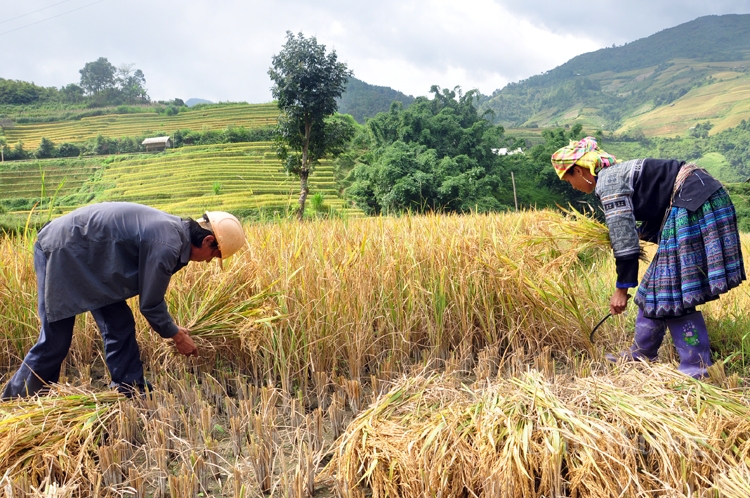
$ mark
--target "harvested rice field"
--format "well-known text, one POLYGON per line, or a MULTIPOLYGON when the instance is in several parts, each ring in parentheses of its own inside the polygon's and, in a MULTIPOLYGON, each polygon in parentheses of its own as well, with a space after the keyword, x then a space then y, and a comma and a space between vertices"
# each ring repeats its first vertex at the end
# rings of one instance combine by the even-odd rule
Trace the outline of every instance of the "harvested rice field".
MULTIPOLYGON (((191 329, 201 357, 187 359, 156 335, 136 311, 141 356, 154 392, 132 401, 109 389, 99 334, 90 315, 80 315, 61 380, 43 397, 0 402, 0 496, 15 497, 331 497, 750 497, 750 317, 746 284, 704 307, 716 364, 705 383, 683 376, 676 370, 677 356, 667 338, 657 364, 608 364, 602 355, 629 345, 635 311, 605 321, 591 341, 591 329, 607 313, 614 272, 605 228, 593 219, 573 213, 532 211, 515 214, 348 219, 245 225, 249 246, 226 262, 224 272, 213 264, 193 263, 173 277, 166 299, 176 322, 191 329)), ((33 233, 0 239, 1 380, 4 384, 37 338, 36 287, 31 255, 33 233)))

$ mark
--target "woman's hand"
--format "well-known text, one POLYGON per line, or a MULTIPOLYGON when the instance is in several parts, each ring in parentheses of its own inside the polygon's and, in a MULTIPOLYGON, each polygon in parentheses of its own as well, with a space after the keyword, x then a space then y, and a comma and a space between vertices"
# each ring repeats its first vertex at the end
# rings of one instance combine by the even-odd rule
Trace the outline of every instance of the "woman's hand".
POLYGON ((198 350, 192 339, 189 334, 188 330, 182 327, 178 327, 178 333, 174 336, 172 338, 178 351, 182 354, 186 356, 193 356, 198 357, 198 350))
POLYGON ((617 315, 622 313, 626 309, 628 300, 631 296, 627 293, 628 289, 621 288, 617 288, 611 298, 610 303, 610 313, 613 315, 617 315))

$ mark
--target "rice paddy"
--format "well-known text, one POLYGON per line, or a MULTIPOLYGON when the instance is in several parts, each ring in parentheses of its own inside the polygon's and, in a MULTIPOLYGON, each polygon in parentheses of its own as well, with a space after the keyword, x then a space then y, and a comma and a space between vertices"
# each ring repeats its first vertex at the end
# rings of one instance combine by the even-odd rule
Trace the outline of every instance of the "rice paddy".
POLYGON ((671 106, 652 107, 626 120, 616 132, 621 134, 638 128, 648 136, 666 136, 685 135, 690 127, 700 122, 708 120, 716 125, 710 132, 714 134, 736 126, 747 117, 750 106, 746 98, 750 90, 750 80, 745 73, 718 69, 711 75, 713 83, 693 89, 671 106))
MULTIPOLYGON (((119 155, 102 158, 5 162, 0 171, 0 203, 20 226, 24 225, 33 207, 32 219, 44 221, 51 215, 59 215, 91 202, 112 201, 128 201, 146 204, 178 215, 195 217, 206 210, 223 210, 239 214, 255 212, 276 213, 282 218, 296 209, 299 195, 299 179, 285 173, 269 142, 253 142, 200 146, 187 146, 156 154, 119 155)), ((323 200, 320 208, 323 212, 352 217, 361 216, 361 211, 350 206, 341 196, 334 177, 333 161, 323 160, 316 168, 309 181, 310 195, 320 194, 323 200)))
POLYGON ((239 103, 210 106, 202 106, 186 110, 171 116, 156 113, 110 114, 88 117, 72 121, 56 121, 44 123, 19 124, 5 129, 5 138, 9 144, 15 144, 18 140, 22 141, 26 150, 33 150, 39 146, 42 138, 46 138, 57 144, 66 143, 83 143, 100 135, 110 138, 171 135, 179 129, 202 130, 222 130, 229 126, 252 128, 275 125, 279 112, 276 103, 260 104, 243 104, 239 103))
MULTIPOLYGON (((629 345, 634 312, 608 320, 590 342, 590 329, 607 312, 614 271, 604 226, 574 213, 533 211, 514 214, 318 220, 306 223, 246 224, 249 246, 225 262, 225 270, 195 262, 174 276, 166 300, 178 323, 191 327, 201 357, 183 358, 136 313, 142 360, 155 390, 143 399, 126 400, 110 390, 98 332, 90 315, 80 315, 60 383, 46 397, 0 402, 0 494, 7 496, 311 497, 513 496, 546 497, 745 496, 750 483, 750 453, 748 292, 743 286, 704 307, 717 363, 708 382, 694 381, 676 372, 676 355, 667 339, 656 365, 610 365, 602 354, 629 345)), ((0 240, 0 313, 1 371, 5 382, 37 337, 35 285, 31 256, 32 233, 0 240)))
MULTIPOLYGON (((299 182, 297 178, 285 174, 278 158, 268 142, 254 142, 211 146, 192 146, 175 149, 166 154, 151 157, 142 155, 132 156, 108 165, 97 182, 106 186, 100 196, 100 200, 141 202, 174 213, 193 216, 207 209, 230 211, 253 208, 273 208, 284 211, 295 205, 299 194, 299 182)), ((332 161, 322 161, 310 178, 311 193, 322 193, 328 207, 342 212, 357 211, 347 209, 334 180, 332 161)))

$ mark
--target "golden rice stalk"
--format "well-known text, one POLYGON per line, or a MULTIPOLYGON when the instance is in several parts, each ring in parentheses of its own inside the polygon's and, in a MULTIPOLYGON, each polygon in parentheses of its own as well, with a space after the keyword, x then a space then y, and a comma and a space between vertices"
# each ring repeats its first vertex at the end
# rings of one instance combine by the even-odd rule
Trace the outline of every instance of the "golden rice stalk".
POLYGON ((590 497, 643 496, 666 492, 679 497, 688 490, 701 496, 718 478, 724 487, 744 485, 743 477, 727 473, 750 455, 750 410, 747 393, 712 386, 684 376, 668 366, 660 365, 589 377, 549 380, 533 370, 517 378, 500 379, 473 389, 459 385, 450 376, 417 377, 403 380, 354 419, 338 442, 332 460, 317 478, 334 479, 341 496, 355 496, 369 487, 373 496, 496 496, 521 497, 563 496, 590 497))
POLYGON ((739 467, 731 469, 720 475, 713 488, 723 497, 728 498, 747 498, 750 494, 750 468, 747 464, 739 467))
POLYGON ((50 474, 58 484, 71 484, 101 473, 96 470, 97 450, 108 420, 118 415, 120 401, 126 398, 117 392, 92 393, 65 388, 48 396, 0 402, 0 475, 26 474, 32 486, 38 487, 50 474))

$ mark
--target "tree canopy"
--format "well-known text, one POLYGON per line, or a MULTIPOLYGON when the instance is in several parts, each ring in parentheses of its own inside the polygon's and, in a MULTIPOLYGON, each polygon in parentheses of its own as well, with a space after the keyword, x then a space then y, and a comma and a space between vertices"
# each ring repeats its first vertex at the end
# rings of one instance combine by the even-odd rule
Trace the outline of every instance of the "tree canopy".
POLYGON ((134 69, 135 64, 130 63, 128 64, 122 64, 117 70, 116 75, 116 79, 123 97, 129 103, 136 103, 140 101, 148 101, 148 94, 144 87, 146 80, 143 72, 139 69, 134 69))
POLYGON ((491 123, 479 114, 474 104, 476 92, 471 91, 464 94, 434 86, 430 89, 434 98, 418 97, 408 109, 397 103, 393 104, 389 112, 379 114, 367 122, 365 127, 369 142, 369 152, 362 156, 350 175, 352 182, 346 193, 366 213, 400 212, 407 210, 415 212, 434 211, 456 212, 497 210, 503 207, 497 195, 505 186, 502 180, 502 158, 492 151, 505 145, 504 129, 491 123))
POLYGON ((94 95, 115 86, 115 78, 116 68, 105 57, 101 57, 95 61, 86 63, 84 67, 78 72, 81 74, 80 85, 89 95, 94 95))
POLYGON ((113 105, 146 103, 150 101, 145 85, 146 80, 143 71, 135 68, 135 64, 129 63, 116 67, 103 56, 95 61, 86 63, 79 71, 81 76, 78 84, 70 83, 59 88, 53 87, 43 87, 27 82, 0 78, 0 105, 22 105, 41 106, 60 103, 67 104, 86 104, 90 107, 113 105))

